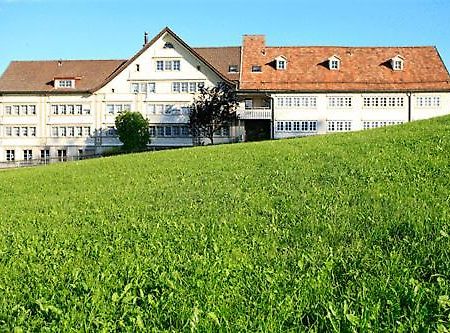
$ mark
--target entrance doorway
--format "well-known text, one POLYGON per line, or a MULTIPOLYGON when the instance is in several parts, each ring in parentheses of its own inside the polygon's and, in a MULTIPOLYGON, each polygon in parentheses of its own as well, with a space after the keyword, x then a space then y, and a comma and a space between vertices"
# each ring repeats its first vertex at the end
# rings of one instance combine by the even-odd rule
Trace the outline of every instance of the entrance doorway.
POLYGON ((271 137, 271 120, 245 120, 244 126, 245 126, 246 141, 256 141, 269 140, 271 137))

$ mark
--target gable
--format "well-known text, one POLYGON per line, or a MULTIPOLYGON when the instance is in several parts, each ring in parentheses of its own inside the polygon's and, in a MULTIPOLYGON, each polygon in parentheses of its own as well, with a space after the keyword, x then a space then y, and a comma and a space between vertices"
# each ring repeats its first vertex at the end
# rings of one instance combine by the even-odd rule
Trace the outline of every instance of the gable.
POLYGON ((114 89, 118 82, 137 80, 169 80, 173 79, 182 80, 206 80, 210 82, 214 85, 222 81, 232 84, 225 76, 193 49, 190 47, 169 29, 165 28, 149 42, 133 57, 128 61, 113 75, 94 90, 107 90, 114 89), (157 65, 157 61, 180 61, 180 70, 158 70, 157 65), (171 47, 164 47, 168 45, 169 43, 171 47))

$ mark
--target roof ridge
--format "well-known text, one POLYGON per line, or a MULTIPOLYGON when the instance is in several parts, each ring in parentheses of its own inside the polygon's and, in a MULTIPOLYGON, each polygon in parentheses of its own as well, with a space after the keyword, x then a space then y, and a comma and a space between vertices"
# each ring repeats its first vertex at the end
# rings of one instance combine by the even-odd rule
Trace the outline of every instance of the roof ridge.
POLYGON ((204 49, 209 48, 207 49, 215 48, 219 49, 220 48, 240 48, 243 46, 202 46, 198 47, 196 46, 191 47, 194 49, 204 49))
POLYGON ((129 59, 47 59, 45 60, 12 60, 11 63, 24 62, 56 62, 60 61, 65 62, 76 62, 87 61, 85 62, 92 61, 126 61, 129 59))
POLYGON ((345 48, 349 48, 356 49, 354 48, 367 49, 371 49, 375 48, 380 49, 380 48, 384 49, 393 48, 412 48, 410 49, 419 48, 435 48, 435 46, 433 45, 411 46, 354 46, 324 45, 310 45, 300 46, 296 45, 298 46, 267 46, 264 48, 345 48))

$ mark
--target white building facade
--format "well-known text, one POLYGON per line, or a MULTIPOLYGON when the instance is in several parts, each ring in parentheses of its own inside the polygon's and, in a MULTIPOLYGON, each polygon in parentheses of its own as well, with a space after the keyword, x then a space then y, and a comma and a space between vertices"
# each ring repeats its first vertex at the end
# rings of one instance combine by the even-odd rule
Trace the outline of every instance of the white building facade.
POLYGON ((244 36, 243 47, 203 48, 192 49, 167 27, 150 41, 145 40, 143 48, 130 60, 103 60, 29 62, 12 62, 0 80, 0 162, 16 163, 37 160, 46 162, 51 159, 65 160, 101 153, 121 145, 115 133, 114 125, 117 114, 125 110, 140 111, 149 121, 152 147, 159 148, 189 146, 193 143, 188 126, 189 107, 202 86, 213 86, 222 81, 235 86, 241 99, 238 122, 218 133, 215 142, 221 143, 244 140, 275 139, 368 129, 450 114, 450 76, 434 47, 413 48, 267 47, 263 35, 244 36))

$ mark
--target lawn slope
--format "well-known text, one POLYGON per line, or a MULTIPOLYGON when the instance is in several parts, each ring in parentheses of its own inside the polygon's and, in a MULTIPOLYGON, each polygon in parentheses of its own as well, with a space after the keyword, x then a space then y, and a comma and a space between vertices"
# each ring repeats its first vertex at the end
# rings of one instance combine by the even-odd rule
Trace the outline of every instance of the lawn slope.
POLYGON ((403 125, 362 132, 267 142, 205 147, 123 156, 41 167, 0 172, 0 331, 24 330, 81 331, 153 330, 158 331, 344 331, 444 331, 450 327, 450 116, 403 125))

